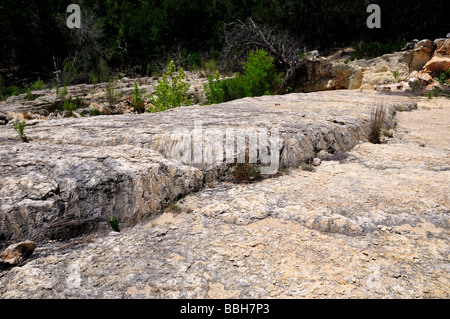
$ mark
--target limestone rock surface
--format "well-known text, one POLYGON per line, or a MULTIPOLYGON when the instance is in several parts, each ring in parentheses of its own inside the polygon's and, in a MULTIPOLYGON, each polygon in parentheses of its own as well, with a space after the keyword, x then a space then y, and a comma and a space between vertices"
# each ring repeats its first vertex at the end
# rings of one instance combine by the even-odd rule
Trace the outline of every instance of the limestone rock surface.
MULTIPOLYGON (((210 187, 183 197, 170 211, 118 232, 85 235, 69 241, 53 241, 37 247, 33 256, 22 266, 0 272, 0 298, 315 298, 401 298, 431 298, 448 299, 450 295, 449 240, 449 177, 450 157, 449 140, 450 102, 443 97, 430 99, 420 98, 417 109, 408 112, 396 112, 397 125, 382 144, 359 143, 340 157, 323 150, 316 155, 322 162, 311 171, 293 167, 276 177, 249 184, 235 184, 217 181, 210 187)), ((333 101, 335 115, 343 122, 340 104, 344 95, 351 103, 345 117, 348 121, 354 112, 361 112, 362 99, 337 91, 308 96, 310 106, 319 97, 333 101)), ((74 137, 80 121, 64 120, 43 125, 64 125, 74 137)), ((38 124, 29 131, 35 144, 48 126, 40 128, 38 124)), ((56 187, 48 182, 31 196, 40 197, 56 187)), ((137 127, 140 120, 145 118, 150 133, 153 121, 140 114, 129 127, 137 127)), ((90 144, 95 134, 106 140, 103 126, 100 130, 89 129, 90 144)), ((32 162, 16 161, 22 169, 34 167, 32 162)), ((167 112, 163 117, 168 128, 173 118, 167 112)), ((327 107, 318 100, 316 112, 320 113, 327 107)), ((287 125, 287 117, 280 120, 286 122, 286 133, 296 127, 287 125)), ((299 108, 295 120, 300 122, 303 114, 299 108)), ((303 96, 293 94, 285 98, 297 100, 303 96)), ((263 113, 267 111, 262 103, 255 102, 263 113)), ((144 157, 137 157, 137 150, 132 150, 140 164, 144 157)), ((376 95, 363 95, 368 99, 377 99, 376 95)), ((369 102, 362 110, 369 111, 369 102)), ((130 153, 124 147, 119 152, 130 153)), ((55 157, 65 157, 56 151, 55 157)), ((242 121, 252 119, 243 115, 242 121)), ((227 104, 231 114, 232 104, 227 104)))

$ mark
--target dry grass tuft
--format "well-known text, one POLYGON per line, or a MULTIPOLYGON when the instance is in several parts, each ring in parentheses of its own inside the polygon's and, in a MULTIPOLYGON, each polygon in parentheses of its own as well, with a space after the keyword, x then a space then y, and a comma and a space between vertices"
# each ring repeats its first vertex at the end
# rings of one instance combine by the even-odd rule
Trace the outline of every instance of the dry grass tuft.
POLYGON ((372 112, 369 125, 369 132, 368 139, 371 143, 378 144, 380 143, 380 139, 382 128, 386 113, 386 109, 383 103, 376 105, 372 111, 372 112))

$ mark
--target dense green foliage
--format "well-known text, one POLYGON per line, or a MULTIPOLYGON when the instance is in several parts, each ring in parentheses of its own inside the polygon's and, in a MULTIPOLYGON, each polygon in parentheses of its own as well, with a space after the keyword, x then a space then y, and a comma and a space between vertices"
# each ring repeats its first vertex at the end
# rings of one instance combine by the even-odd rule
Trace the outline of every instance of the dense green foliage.
POLYGON ((161 80, 158 81, 158 85, 154 88, 156 97, 152 95, 148 95, 150 102, 154 105, 149 108, 150 112, 164 111, 165 110, 189 104, 189 98, 187 94, 190 85, 184 80, 186 76, 182 68, 176 69, 173 61, 170 61, 167 67, 167 72, 163 74, 161 80))
MULTIPOLYGON (((307 46, 322 51, 334 47, 354 43, 386 43, 397 39, 430 38, 444 37, 450 30, 448 12, 445 8, 446 1, 438 0, 420 1, 416 0, 402 1, 377 0, 382 10, 382 29, 368 29, 366 25, 368 1, 338 0, 187 0, 142 0, 138 1, 86 0, 1 0, 0 5, 0 71, 3 81, 1 91, 12 85, 22 87, 40 78, 46 83, 56 82, 59 86, 80 82, 99 82, 109 78, 117 72, 152 75, 161 71, 170 55, 177 65, 187 68, 197 68, 205 65, 205 61, 217 59, 222 49, 222 33, 224 25, 239 20, 243 21, 251 17, 260 24, 274 27, 281 32, 286 32, 296 38, 303 38, 307 46), (69 29, 66 25, 66 8, 72 2, 81 6, 81 29, 69 29)), ((368 48, 370 54, 379 48, 368 48)))
POLYGON ((264 50, 256 50, 251 52, 243 67, 243 73, 237 74, 232 78, 221 80, 218 72, 214 75, 208 76, 208 84, 204 85, 207 100, 209 104, 218 103, 246 97, 250 97, 274 94, 278 85, 281 81, 282 75, 276 72, 274 64, 274 59, 269 56, 264 50))

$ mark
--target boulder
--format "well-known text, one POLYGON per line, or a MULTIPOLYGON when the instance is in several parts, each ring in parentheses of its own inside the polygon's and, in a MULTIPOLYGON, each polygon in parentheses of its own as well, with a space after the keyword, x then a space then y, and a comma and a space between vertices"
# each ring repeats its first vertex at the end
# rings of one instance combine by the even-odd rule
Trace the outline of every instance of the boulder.
POLYGON ((423 84, 430 84, 433 80, 432 76, 428 73, 424 71, 420 71, 416 76, 423 84))
POLYGON ((444 90, 444 89, 440 82, 437 81, 433 79, 432 82, 425 87, 425 91, 431 91, 440 90, 440 91, 444 90))
POLYGON ((12 244, 5 250, 1 253, 0 258, 0 265, 5 264, 8 266, 13 266, 17 265, 27 258, 32 254, 34 250, 37 246, 35 242, 27 240, 19 243, 12 244))
POLYGON ((423 71, 429 73, 436 73, 438 74, 445 71, 450 68, 450 57, 438 56, 434 56, 432 59, 425 64, 423 71))
POLYGON ((436 44, 432 41, 427 39, 428 40, 423 40, 418 42, 414 47, 411 53, 411 58, 409 64, 409 68, 410 72, 414 71, 414 70, 418 71, 422 69, 425 64, 431 59, 436 48, 436 44))
POLYGON ((435 55, 440 56, 450 56, 450 40, 449 38, 445 39, 446 38, 435 39, 436 48, 435 55))

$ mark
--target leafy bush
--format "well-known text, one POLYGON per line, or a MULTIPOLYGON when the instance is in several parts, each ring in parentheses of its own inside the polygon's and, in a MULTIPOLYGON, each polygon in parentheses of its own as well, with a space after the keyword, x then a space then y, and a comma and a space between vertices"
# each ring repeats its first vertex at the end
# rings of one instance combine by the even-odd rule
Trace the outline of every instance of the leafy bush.
POLYGON ((29 100, 35 100, 38 96, 39 95, 33 94, 31 93, 32 89, 30 88, 28 88, 26 92, 26 99, 29 100))
POLYGON ((214 77, 211 73, 208 77, 208 83, 204 85, 204 89, 206 97, 208 104, 213 104, 220 103, 224 101, 225 101, 225 93, 223 88, 221 84, 224 83, 220 81, 220 75, 218 71, 214 74, 214 77))
POLYGON ((248 59, 244 65, 242 74, 238 74, 234 77, 229 79, 219 80, 220 76, 217 71, 214 77, 211 74, 208 78, 208 84, 204 84, 204 88, 208 104, 219 103, 245 97, 250 97, 266 95, 274 93, 277 87, 281 82, 282 78, 282 74, 276 72, 273 60, 263 49, 251 52, 248 59))
POLYGON ((247 61, 244 65, 244 79, 243 83, 246 96, 255 96, 268 95, 272 93, 281 81, 280 75, 276 73, 273 58, 268 55, 266 51, 261 49, 251 52, 247 61))
POLYGON ((43 82, 39 77, 38 80, 32 84, 30 85, 30 89, 33 90, 41 90, 45 88, 45 86, 43 82))
POLYGON ((394 72, 393 70, 393 75, 395 79, 398 83, 401 82, 401 79, 398 71, 396 69, 394 72))
POLYGON ((143 99, 141 89, 140 91, 138 85, 135 80, 134 85, 134 87, 133 92, 131 98, 131 105, 133 106, 134 110, 140 113, 144 112, 145 110, 144 101, 143 99))
POLYGON ((177 69, 172 61, 170 61, 167 67, 167 73, 163 73, 161 80, 158 81, 158 84, 155 88, 156 99, 153 95, 149 94, 148 97, 153 106, 150 106, 149 111, 152 112, 163 111, 172 108, 178 107, 182 105, 187 105, 190 101, 187 92, 190 86, 187 82, 183 81, 186 76, 182 68, 177 69))
POLYGON ((57 98, 63 99, 67 94, 68 92, 67 87, 65 84, 62 90, 57 86, 56 89, 56 94, 57 98))

